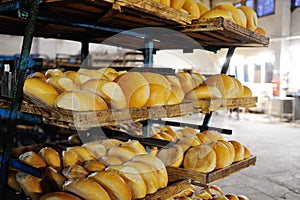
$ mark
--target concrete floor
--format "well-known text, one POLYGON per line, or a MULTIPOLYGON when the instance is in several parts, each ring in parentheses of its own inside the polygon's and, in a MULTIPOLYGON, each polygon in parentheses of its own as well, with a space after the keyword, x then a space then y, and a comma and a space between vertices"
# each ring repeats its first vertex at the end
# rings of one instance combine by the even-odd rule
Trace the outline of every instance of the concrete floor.
POLYGON ((257 161, 256 165, 240 171, 215 183, 223 189, 225 193, 245 194, 252 200, 277 200, 281 199, 296 200, 300 200, 300 123, 293 123, 281 122, 276 118, 271 118, 262 114, 251 114, 240 113, 240 119, 237 120, 234 112, 231 118, 227 115, 216 117, 221 119, 218 123, 222 122, 224 128, 228 128, 233 130, 233 135, 229 136, 224 136, 227 140, 236 139, 249 148, 253 155, 257 155, 257 161))

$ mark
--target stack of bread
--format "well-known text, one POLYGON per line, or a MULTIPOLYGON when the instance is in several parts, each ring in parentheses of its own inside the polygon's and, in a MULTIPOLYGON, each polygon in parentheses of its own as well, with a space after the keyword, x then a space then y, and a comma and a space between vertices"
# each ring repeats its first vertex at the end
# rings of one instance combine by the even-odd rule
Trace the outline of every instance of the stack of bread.
POLYGON ((162 128, 158 129, 156 133, 152 137, 165 140, 174 141, 175 143, 174 147, 170 147, 168 146, 159 150, 156 155, 160 159, 163 161, 166 166, 181 167, 192 170, 204 173, 208 173, 218 169, 221 169, 231 165, 232 163, 236 162, 241 161, 252 156, 248 148, 237 141, 233 140, 228 141, 224 140, 222 136, 219 132, 215 131, 207 131, 199 132, 194 129, 188 127, 173 131, 171 127, 167 126, 163 126, 162 128))
POLYGON ((209 185, 205 188, 197 188, 192 185, 190 185, 187 189, 172 197, 167 200, 184 200, 194 199, 207 200, 249 200, 249 198, 244 195, 238 195, 231 193, 229 193, 225 194, 220 187, 219 187, 215 185, 209 185))
POLYGON ((178 104, 182 102, 185 96, 180 82, 176 76, 164 76, 158 73, 144 72, 143 73, 122 71, 118 72, 111 68, 104 68, 99 70, 80 69, 78 72, 70 71, 63 72, 57 69, 48 70, 45 74, 39 73, 35 73, 29 76, 25 81, 23 92, 27 100, 42 106, 52 106, 65 109, 77 111, 100 110, 104 110, 110 108, 114 109, 135 108, 178 104))
POLYGON ((168 183, 168 176, 165 166, 161 160, 154 156, 147 154, 145 148, 137 141, 130 141, 124 142, 114 139, 107 139, 107 140, 88 143, 81 146, 76 146, 70 147, 60 153, 53 148, 49 147, 44 147, 37 152, 31 151, 23 153, 19 156, 19 160, 27 164, 42 170, 45 177, 39 178, 23 172, 15 170, 11 170, 8 184, 13 188, 19 191, 23 191, 26 195, 32 199, 39 199, 43 200, 48 199, 83 199, 92 200, 101 198, 102 199, 137 199, 142 198, 149 194, 155 193, 158 189, 166 187, 168 183))
POLYGON ((200 20, 219 17, 223 17, 225 19, 233 22, 252 31, 265 36, 266 33, 264 29, 258 26, 258 20, 256 12, 248 6, 241 6, 236 8, 232 3, 224 3, 218 4, 214 7, 212 9, 208 9, 202 2, 194 0, 154 0, 154 1, 181 11, 188 12, 190 15, 192 20, 196 20, 200 19, 200 20))

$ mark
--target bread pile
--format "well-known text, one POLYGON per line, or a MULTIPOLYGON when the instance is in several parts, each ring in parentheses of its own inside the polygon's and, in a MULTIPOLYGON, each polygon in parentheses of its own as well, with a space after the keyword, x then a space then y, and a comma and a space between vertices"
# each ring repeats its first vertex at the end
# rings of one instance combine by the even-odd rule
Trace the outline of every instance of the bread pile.
POLYGON ((220 17, 222 17, 227 20, 235 23, 252 31, 265 36, 266 32, 263 28, 258 26, 258 20, 257 15, 255 11, 249 7, 245 6, 241 6, 236 8, 232 3, 224 3, 218 4, 214 7, 212 9, 208 9, 202 2, 193 0, 154 0, 154 1, 181 11, 186 12, 190 14, 192 20, 205 19, 220 17))
POLYGON ((182 167, 187 169, 196 171, 204 173, 208 173, 218 169, 221 169, 231 165, 232 163, 236 162, 241 161, 252 156, 248 148, 237 141, 233 140, 228 141, 224 140, 222 136, 219 132, 215 131, 207 131, 199 132, 194 129, 188 127, 173 131, 171 127, 167 126, 164 126, 156 132, 152 137, 176 142, 174 147, 166 147, 159 150, 156 155, 159 159, 163 161, 166 166, 178 167, 182 167))
POLYGON ((197 189, 192 185, 190 185, 190 187, 180 193, 169 199, 167 200, 183 200, 181 199, 187 200, 191 199, 210 200, 249 200, 249 198, 244 195, 238 195, 230 193, 226 194, 223 192, 221 188, 215 185, 209 185, 205 188, 201 189, 197 189))
POLYGON ((57 69, 50 69, 45 74, 37 73, 30 75, 25 81, 23 91, 27 100, 42 106, 48 106, 77 111, 100 110, 105 110, 109 108, 113 109, 134 108, 146 107, 162 105, 171 105, 181 103, 185 97, 180 82, 176 76, 164 76, 156 73, 146 72, 141 73, 137 72, 130 72, 124 71, 118 72, 111 68, 104 68, 99 70, 80 69, 78 72, 70 71, 63 72, 57 69))
POLYGON ((26 195, 32 199, 39 199, 43 200, 48 199, 80 199, 95 200, 100 198, 103 199, 137 199, 142 198, 149 194, 155 193, 158 189, 166 187, 168 183, 168 176, 165 166, 161 160, 154 156, 147 154, 145 148, 137 141, 130 141, 124 142, 114 139, 108 139, 108 140, 92 142, 79 146, 70 147, 60 153, 53 148, 49 147, 44 147, 37 152, 31 151, 23 153, 19 157, 20 161, 42 170, 45 177, 41 179, 23 172, 11 169, 8 184, 13 188, 19 191, 23 191, 26 195))

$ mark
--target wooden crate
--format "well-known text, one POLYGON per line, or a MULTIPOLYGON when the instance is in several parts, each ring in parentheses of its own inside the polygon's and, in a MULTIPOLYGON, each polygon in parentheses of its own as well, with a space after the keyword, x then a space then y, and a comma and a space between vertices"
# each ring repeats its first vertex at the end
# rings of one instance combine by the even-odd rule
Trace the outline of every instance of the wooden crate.
POLYGON ((186 169, 182 168, 171 167, 167 167, 168 174, 169 178, 170 181, 174 181, 180 179, 187 178, 192 180, 192 183, 207 184, 217 181, 226 177, 234 173, 253 165, 255 165, 256 161, 256 155, 238 162, 236 162, 225 168, 213 171, 209 173, 203 173, 186 169))
MULTIPOLYGON (((23 102, 19 111, 23 112, 38 115, 42 117, 42 121, 47 124, 65 128, 81 130, 87 130, 92 127, 115 125, 119 123, 128 123, 150 119, 162 118, 169 117, 176 117, 181 116, 188 115, 192 114, 193 110, 192 103, 188 103, 190 102, 175 105, 159 106, 138 108, 109 110, 97 111, 89 111, 81 112, 62 109, 58 108, 48 107, 39 106, 28 102, 23 102)), ((10 109, 11 103, 4 100, 0 100, 0 108, 10 109)))
POLYGON ((219 110, 228 108, 247 107, 247 108, 252 107, 256 107, 257 99, 257 97, 243 97, 241 98, 235 98, 223 99, 203 100, 198 100, 193 102, 194 108, 195 106, 196 111, 199 111, 203 113, 208 113, 211 111, 219 110))

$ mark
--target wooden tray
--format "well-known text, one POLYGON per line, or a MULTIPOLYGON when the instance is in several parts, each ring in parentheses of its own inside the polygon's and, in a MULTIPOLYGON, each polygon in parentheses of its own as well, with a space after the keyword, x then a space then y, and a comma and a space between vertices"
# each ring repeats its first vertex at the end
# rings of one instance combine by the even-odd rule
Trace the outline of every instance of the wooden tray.
MULTIPOLYGON (((176 117, 181 116, 188 115, 192 114, 193 110, 192 103, 184 103, 175 105, 159 106, 128 109, 111 110, 79 112, 68 110, 50 107, 46 107, 38 106, 34 104, 23 102, 21 106, 20 111, 41 116, 43 123, 60 127, 65 128, 81 130, 88 130, 89 128, 103 126, 116 125, 119 123, 128 123, 150 119, 162 118, 169 117, 176 117)), ((10 109, 11 105, 10 101, 0 100, 0 108, 10 109)))
POLYGON ((208 173, 202 173, 190 170, 185 169, 183 168, 167 167, 168 176, 170 181, 178 180, 179 179, 188 178, 192 180, 192 182, 203 184, 208 184, 224 178, 232 174, 250 166, 255 165, 256 161, 256 156, 252 156, 252 157, 243 160, 232 164, 230 166, 208 173))
POLYGON ((255 47, 263 46, 261 47, 268 46, 269 42, 269 38, 258 34, 250 30, 230 21, 226 20, 221 17, 217 17, 219 18, 215 18, 203 20, 193 21, 193 24, 184 26, 181 31, 194 39, 204 46, 217 46, 221 48, 224 47, 234 46, 239 47, 250 47, 257 46, 255 47))
POLYGON ((208 113, 211 111, 219 110, 228 108, 247 107, 256 107, 257 99, 257 97, 243 97, 241 98, 236 98, 222 99, 206 100, 202 100, 194 101, 193 104, 195 108, 196 111, 199 111, 203 113, 208 113))

